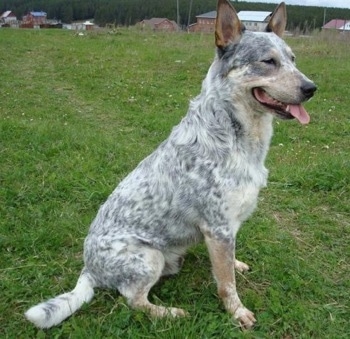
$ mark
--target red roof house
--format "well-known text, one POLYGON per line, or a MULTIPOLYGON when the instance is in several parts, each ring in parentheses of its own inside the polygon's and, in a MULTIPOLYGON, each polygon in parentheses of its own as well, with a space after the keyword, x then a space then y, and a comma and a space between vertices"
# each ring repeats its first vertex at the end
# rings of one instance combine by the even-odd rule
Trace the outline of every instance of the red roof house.
POLYGON ((330 29, 328 30, 334 29, 332 30, 350 31, 350 20, 338 19, 333 19, 327 23, 321 28, 326 29, 330 29))
POLYGON ((42 11, 37 12, 33 11, 31 12, 30 12, 26 15, 23 17, 23 21, 25 24, 29 24, 36 25, 45 24, 47 21, 47 13, 42 11))

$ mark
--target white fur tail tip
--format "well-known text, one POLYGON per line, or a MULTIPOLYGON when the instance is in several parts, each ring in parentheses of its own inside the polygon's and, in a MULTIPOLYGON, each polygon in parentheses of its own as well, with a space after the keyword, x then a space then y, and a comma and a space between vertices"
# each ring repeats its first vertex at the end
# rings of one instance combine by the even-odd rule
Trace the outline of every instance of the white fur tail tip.
POLYGON ((83 273, 80 277, 74 290, 56 297, 32 307, 25 313, 25 317, 36 326, 40 328, 48 328, 60 324, 65 319, 71 315, 80 308, 83 304, 88 302, 92 299, 94 294, 92 281, 89 274, 83 273))

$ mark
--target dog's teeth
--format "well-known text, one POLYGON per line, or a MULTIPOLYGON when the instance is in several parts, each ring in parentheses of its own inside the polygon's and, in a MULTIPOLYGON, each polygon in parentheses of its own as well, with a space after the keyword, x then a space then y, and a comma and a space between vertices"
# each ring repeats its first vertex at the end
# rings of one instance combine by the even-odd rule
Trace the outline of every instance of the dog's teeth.
POLYGON ((287 105, 286 110, 288 113, 289 111, 290 105, 287 105))

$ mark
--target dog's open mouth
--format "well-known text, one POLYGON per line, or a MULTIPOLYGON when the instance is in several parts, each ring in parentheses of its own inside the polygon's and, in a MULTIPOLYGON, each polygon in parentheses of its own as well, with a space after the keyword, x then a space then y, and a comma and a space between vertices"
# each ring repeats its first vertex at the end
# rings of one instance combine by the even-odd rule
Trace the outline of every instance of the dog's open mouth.
POLYGON ((281 102, 275 99, 269 95, 266 91, 258 87, 253 89, 253 95, 258 102, 262 105, 274 111, 279 117, 286 119, 291 119, 296 118, 300 123, 305 124, 309 123, 310 119, 309 115, 301 104, 290 104, 281 102))

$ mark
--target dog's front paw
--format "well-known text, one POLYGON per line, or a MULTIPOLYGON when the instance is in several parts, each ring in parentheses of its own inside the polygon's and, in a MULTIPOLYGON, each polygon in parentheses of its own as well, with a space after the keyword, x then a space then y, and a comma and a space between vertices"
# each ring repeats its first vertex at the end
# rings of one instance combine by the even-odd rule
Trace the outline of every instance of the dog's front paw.
POLYGON ((249 310, 242 305, 238 307, 234 314, 235 319, 239 321, 239 323, 243 330, 244 329, 251 329, 254 325, 256 321, 255 316, 254 318, 254 313, 249 310))

